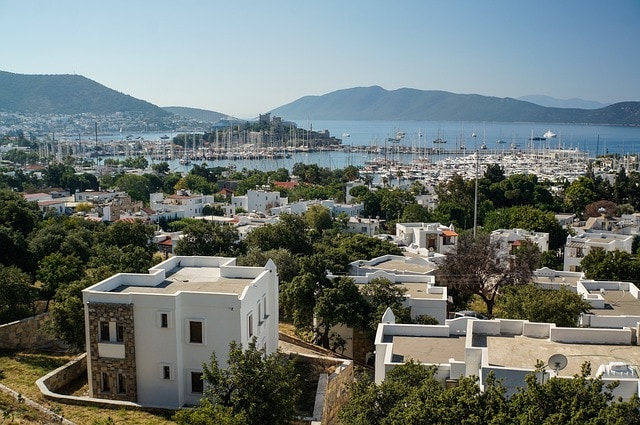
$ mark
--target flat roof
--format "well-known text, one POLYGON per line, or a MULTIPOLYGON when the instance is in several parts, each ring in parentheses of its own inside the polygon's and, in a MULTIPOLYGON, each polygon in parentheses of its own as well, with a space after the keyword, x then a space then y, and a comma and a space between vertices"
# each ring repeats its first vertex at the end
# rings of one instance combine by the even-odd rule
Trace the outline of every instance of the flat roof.
MULTIPOLYGON (((593 308, 589 311, 595 315, 604 316, 632 315, 636 316, 640 315, 640 301, 632 295, 628 291, 612 290, 607 289, 604 293, 603 297, 608 307, 604 309, 597 309, 593 308)), ((600 290, 593 290, 589 292, 595 294, 601 294, 600 290)))
POLYGON ((517 336, 488 336, 487 341, 489 365, 530 369, 534 369, 537 359, 546 363, 553 354, 562 354, 567 357, 568 363, 565 369, 559 372, 559 376, 571 376, 581 373, 581 365, 588 360, 591 364, 592 375, 594 375, 599 365, 615 361, 622 362, 632 365, 640 365, 640 346, 622 345, 567 344, 565 343, 553 342, 547 339, 537 339, 519 335, 517 336))
POLYGON ((241 294, 245 287, 252 282, 255 278, 228 278, 220 276, 220 269, 216 267, 176 267, 167 273, 166 280, 155 286, 146 286, 131 284, 132 285, 124 284, 115 288, 109 292, 128 293, 171 294, 182 291, 189 292, 196 292, 219 293, 241 294))
POLYGON ((431 294, 427 292, 427 283, 400 283, 401 286, 407 289, 407 291, 405 295, 414 299, 441 299, 443 295, 442 293, 431 294))
POLYGON ((433 364, 449 364, 451 357, 457 361, 465 361, 465 337, 428 337, 406 336, 392 336, 389 342, 393 342, 393 359, 399 362, 403 361, 407 361, 411 359, 417 362, 433 364))
POLYGON ((556 276, 552 277, 546 276, 539 276, 534 274, 532 278, 533 283, 544 284, 560 284, 575 288, 577 286, 577 282, 582 278, 576 275, 575 277, 569 276, 556 276))
POLYGON ((434 267, 423 264, 416 264, 408 262, 403 259, 391 259, 378 263, 374 265, 370 266, 371 268, 389 271, 391 270, 408 271, 425 274, 432 271, 436 268, 434 267))

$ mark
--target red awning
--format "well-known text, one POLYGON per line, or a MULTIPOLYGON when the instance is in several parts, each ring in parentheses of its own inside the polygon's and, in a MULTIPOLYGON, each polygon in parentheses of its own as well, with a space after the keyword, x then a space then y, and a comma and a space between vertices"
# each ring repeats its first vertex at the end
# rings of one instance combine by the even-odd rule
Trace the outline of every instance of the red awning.
POLYGON ((444 235, 442 236, 454 237, 452 236, 457 236, 459 235, 455 232, 450 230, 443 230, 442 234, 444 235))

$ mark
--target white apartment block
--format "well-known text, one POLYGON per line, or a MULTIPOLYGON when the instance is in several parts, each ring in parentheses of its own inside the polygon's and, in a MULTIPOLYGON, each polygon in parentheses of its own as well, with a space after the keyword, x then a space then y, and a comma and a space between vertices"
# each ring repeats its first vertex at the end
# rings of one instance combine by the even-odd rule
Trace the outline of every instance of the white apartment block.
POLYGON ((433 252, 443 254, 451 253, 457 246, 458 235, 455 231, 453 225, 445 226, 439 223, 398 223, 396 226, 396 237, 411 249, 424 255, 428 252, 433 252))
POLYGON ((380 230, 381 224, 385 221, 377 218, 371 218, 349 217, 346 230, 344 230, 348 233, 358 233, 367 235, 372 236, 378 234, 380 230))
POLYGON ((599 247, 607 251, 613 251, 618 250, 632 253, 633 235, 616 234, 612 233, 585 232, 576 236, 568 236, 564 251, 564 263, 563 270, 581 272, 580 264, 582 260, 590 251, 593 248, 599 247))
POLYGON ((589 312, 581 314, 580 327, 604 328, 621 329, 626 327, 637 328, 640 324, 640 291, 636 285, 630 282, 610 281, 597 281, 584 278, 583 274, 579 272, 555 271, 548 268, 542 268, 535 271, 533 277, 533 283, 537 286, 546 289, 558 290, 564 288, 581 295, 591 306, 589 312))
POLYGON ((145 407, 177 408, 183 406, 196 405, 203 396, 202 364, 208 362, 214 351, 221 367, 227 363, 230 341, 236 341, 245 347, 255 337, 259 348, 264 347, 267 353, 276 352, 278 343, 278 280, 276 267, 271 260, 263 267, 240 267, 235 265, 235 258, 209 257, 173 257, 149 269, 149 274, 117 274, 84 290, 83 297, 86 328, 87 366, 90 397, 132 402, 145 407))
POLYGON ((247 212, 261 212, 266 214, 270 214, 272 208, 288 204, 288 198, 281 196, 279 191, 276 192, 269 190, 267 185, 265 189, 247 190, 246 195, 240 196, 232 196, 231 202, 236 208, 241 208, 247 212))
POLYGON ((356 217, 361 216, 365 206, 361 203, 357 204, 345 204, 337 203, 333 200, 308 200, 306 201, 301 201, 272 208, 271 213, 275 215, 279 215, 283 213, 296 214, 303 214, 313 205, 320 205, 328 209, 331 215, 335 217, 343 213, 350 217, 356 217))
POLYGON ((161 193, 154 193, 150 195, 150 208, 154 210, 159 218, 162 216, 175 219, 199 217, 203 215, 203 209, 206 204, 214 204, 215 200, 213 195, 192 194, 188 191, 184 190, 178 190, 176 194, 165 196, 161 193))
POLYGON ((637 344, 638 329, 625 327, 620 329, 572 328, 557 327, 553 324, 514 320, 482 320, 466 317, 449 320, 443 325, 426 325, 396 324, 392 311, 388 309, 378 327, 375 342, 376 351, 375 364, 375 382, 380 384, 391 369, 411 359, 426 366, 436 366, 436 378, 453 386, 463 377, 476 376, 480 378, 479 384, 483 389, 490 372, 503 383, 509 396, 515 393, 519 387, 526 387, 525 377, 534 372, 537 361, 543 361, 547 371, 539 374, 538 379, 544 381, 552 377, 569 378, 580 373, 583 362, 590 362, 595 375, 601 375, 605 384, 618 381, 619 385, 613 392, 615 397, 621 397, 626 401, 639 392, 640 380, 638 376, 637 366, 640 362, 640 348, 637 344), (565 360, 563 367, 556 366, 558 357, 565 360))
POLYGON ((522 229, 517 228, 515 229, 500 229, 493 231, 490 235, 490 240, 497 243, 499 247, 499 253, 501 256, 514 255, 517 248, 521 245, 522 241, 528 241, 538 246, 539 249, 542 253, 548 251, 549 247, 549 233, 543 232, 532 232, 522 229))

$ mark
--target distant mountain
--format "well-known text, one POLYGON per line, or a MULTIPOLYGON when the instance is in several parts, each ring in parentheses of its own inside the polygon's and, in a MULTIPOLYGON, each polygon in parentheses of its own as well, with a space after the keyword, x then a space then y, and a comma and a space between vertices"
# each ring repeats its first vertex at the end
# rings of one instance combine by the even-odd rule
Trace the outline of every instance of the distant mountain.
POLYGON ((213 123, 223 118, 227 118, 227 115, 218 112, 194 108, 173 106, 170 106, 161 108, 166 111, 181 117, 193 119, 203 122, 213 123))
POLYGON ((550 108, 511 98, 500 98, 469 94, 458 94, 442 91, 428 91, 406 88, 390 91, 377 86, 338 90, 321 96, 306 96, 271 111, 273 115, 284 117, 288 119, 341 120, 405 120, 527 122, 562 123, 583 123, 625 125, 640 125, 640 102, 624 102, 593 110, 573 108, 550 108))
POLYGON ((530 95, 526 96, 518 97, 517 100, 527 101, 541 106, 548 107, 570 108, 591 109, 599 109, 607 106, 610 104, 576 98, 568 99, 557 99, 552 97, 541 95, 530 95))
POLYGON ((51 114, 79 114, 83 113, 108 114, 123 112, 138 113, 158 117, 170 116, 168 112, 150 103, 116 91, 80 75, 32 75, 18 74, 0 71, 0 110, 8 112, 51 114))

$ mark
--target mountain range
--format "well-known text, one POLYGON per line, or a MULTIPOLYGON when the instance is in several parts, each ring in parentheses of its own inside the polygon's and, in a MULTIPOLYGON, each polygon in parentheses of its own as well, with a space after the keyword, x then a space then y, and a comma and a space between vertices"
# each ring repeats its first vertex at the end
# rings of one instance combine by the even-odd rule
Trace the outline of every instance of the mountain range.
MULTIPOLYGON (((640 122, 640 102, 622 102, 595 109, 547 107, 518 99, 405 88, 390 91, 377 86, 342 89, 319 96, 306 96, 288 104, 272 109, 271 114, 289 120, 394 120, 529 122, 560 123, 583 123, 639 126, 640 122)), ((0 71, 0 111, 27 114, 91 114, 136 113, 151 117, 164 118, 173 114, 206 122, 214 122, 228 115, 220 112, 175 106, 163 108, 119 92, 80 75, 27 75, 0 71)))
POLYGON ((483 121, 508 122, 581 123, 621 125, 640 125, 640 102, 621 102, 597 109, 559 108, 544 107, 533 103, 509 98, 501 98, 471 94, 458 94, 442 91, 429 91, 406 88, 389 91, 377 86, 352 88, 335 91, 321 96, 306 96, 288 104, 272 110, 272 114, 293 119, 336 120, 387 120, 391 121, 410 120, 441 121, 483 121))

